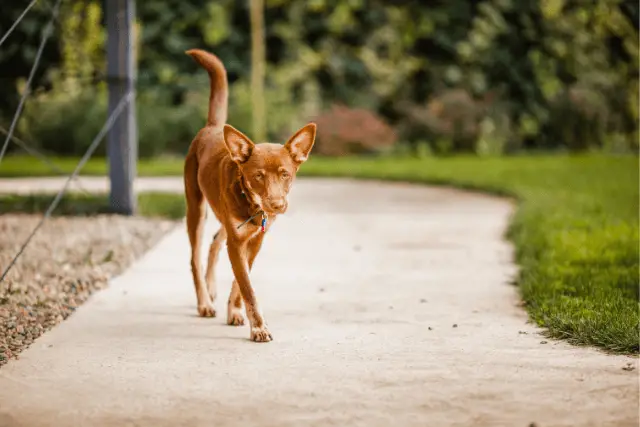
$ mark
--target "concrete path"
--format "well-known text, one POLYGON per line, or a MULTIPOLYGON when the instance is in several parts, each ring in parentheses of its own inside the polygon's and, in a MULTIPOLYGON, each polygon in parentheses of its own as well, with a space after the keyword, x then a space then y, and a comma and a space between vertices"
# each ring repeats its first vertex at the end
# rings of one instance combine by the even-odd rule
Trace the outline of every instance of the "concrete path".
MULTIPOLYGON (((67 177, 45 177, 41 178, 0 178, 0 194, 25 194, 42 192, 53 193, 57 193, 64 185, 67 180, 67 177)), ((138 177, 135 182, 135 191, 160 191, 183 192, 184 188, 183 184, 182 177, 138 177)), ((107 178, 99 176, 82 176, 70 182, 69 191, 108 192, 111 187, 107 178)))
MULTIPOLYGON (((638 426, 638 372, 621 369, 629 362, 637 368, 637 359, 610 355, 541 338, 518 306, 517 290, 508 283, 515 273, 510 247, 501 239, 512 208, 505 200, 457 191, 405 185, 300 179, 293 190, 290 212, 274 225, 253 268, 252 278, 275 340, 268 344, 250 343, 248 327, 225 326, 224 318, 206 319, 196 317, 195 297, 189 269, 189 252, 185 230, 180 226, 127 272, 77 310, 73 316, 40 339, 17 360, 0 369, 0 427, 127 426, 275 426, 494 426, 638 426)), ((221 314, 233 278, 226 258, 218 268, 222 298, 216 304, 221 314)))

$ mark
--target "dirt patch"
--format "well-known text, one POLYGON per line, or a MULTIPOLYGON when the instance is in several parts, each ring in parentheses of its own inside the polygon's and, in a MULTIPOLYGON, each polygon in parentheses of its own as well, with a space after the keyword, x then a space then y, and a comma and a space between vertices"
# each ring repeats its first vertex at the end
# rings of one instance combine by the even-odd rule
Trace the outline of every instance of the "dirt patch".
MULTIPOLYGON (((102 215, 90 217, 61 217, 49 219, 38 232, 0 287, 0 366, 29 346, 42 334, 66 318, 94 292, 105 287, 111 277, 120 273, 176 225, 176 221, 142 218, 129 218, 111 215, 102 215)), ((0 216, 0 271, 5 269, 42 215, 17 215, 10 214, 0 216)))

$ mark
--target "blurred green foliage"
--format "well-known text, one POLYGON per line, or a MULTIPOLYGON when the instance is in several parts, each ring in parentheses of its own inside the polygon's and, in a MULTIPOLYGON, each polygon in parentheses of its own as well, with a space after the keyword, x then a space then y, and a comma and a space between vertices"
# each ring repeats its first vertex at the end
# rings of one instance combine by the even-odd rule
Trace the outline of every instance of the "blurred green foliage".
MULTIPOLYGON (((638 2, 618 0, 542 0, 538 2, 499 0, 433 2, 356 0, 266 0, 265 14, 267 54, 266 108, 269 139, 280 141, 304 123, 337 105, 367 110, 394 128, 406 148, 416 153, 445 153, 462 150, 487 157, 525 149, 551 149, 628 151, 638 149, 638 2)), ((207 101, 207 76, 183 52, 196 46, 217 53, 226 64, 231 84, 230 122, 251 135, 250 66, 250 32, 247 2, 190 0, 137 1, 139 23, 137 49, 141 155, 151 156, 168 151, 183 153, 198 127, 203 124, 207 101)), ((58 153, 79 153, 105 118, 106 91, 103 82, 105 62, 104 1, 68 0, 64 4, 55 35, 48 45, 36 80, 38 91, 28 103, 19 133, 58 153)), ((39 2, 0 49, 0 125, 9 121, 32 62, 49 5, 39 2)), ((0 35, 5 32, 24 7, 23 1, 5 0, 0 18, 0 35)))

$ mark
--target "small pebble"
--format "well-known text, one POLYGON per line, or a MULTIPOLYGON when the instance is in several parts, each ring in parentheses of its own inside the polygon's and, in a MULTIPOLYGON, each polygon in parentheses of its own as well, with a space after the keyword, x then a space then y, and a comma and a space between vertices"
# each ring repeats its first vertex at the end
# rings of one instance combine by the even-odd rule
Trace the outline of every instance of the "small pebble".
POLYGON ((541 341, 540 344, 546 344, 549 342, 545 341, 541 341))
POLYGON ((453 324, 453 328, 457 328, 459 326, 457 324, 453 324))
POLYGON ((431 328, 429 325, 428 330, 432 330, 432 326, 431 328))
POLYGON ((426 299, 422 298, 420 299, 420 303, 425 303, 428 301, 426 299))

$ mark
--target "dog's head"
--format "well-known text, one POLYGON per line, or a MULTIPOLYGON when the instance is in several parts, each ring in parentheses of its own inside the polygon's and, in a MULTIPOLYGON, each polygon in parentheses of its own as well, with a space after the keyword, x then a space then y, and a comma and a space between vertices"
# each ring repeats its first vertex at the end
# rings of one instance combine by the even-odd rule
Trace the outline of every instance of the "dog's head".
POLYGON ((284 145, 269 143, 254 144, 246 135, 229 125, 224 125, 224 141, 231 158, 238 166, 244 179, 244 183, 264 211, 270 214, 280 214, 286 212, 288 205, 287 197, 292 183, 301 164, 307 160, 315 140, 316 130, 316 124, 311 122, 296 132, 284 145))

